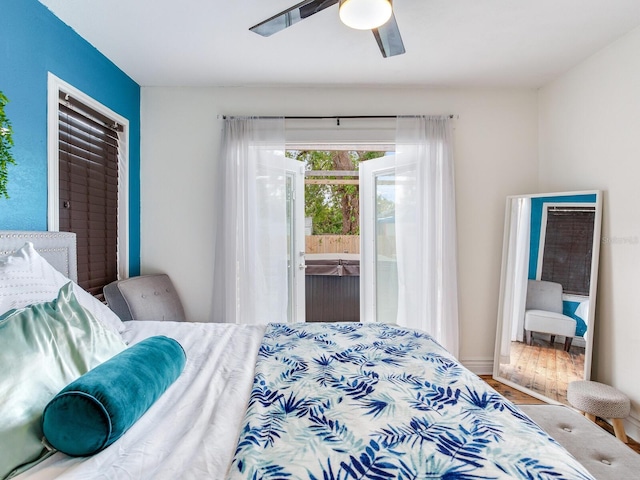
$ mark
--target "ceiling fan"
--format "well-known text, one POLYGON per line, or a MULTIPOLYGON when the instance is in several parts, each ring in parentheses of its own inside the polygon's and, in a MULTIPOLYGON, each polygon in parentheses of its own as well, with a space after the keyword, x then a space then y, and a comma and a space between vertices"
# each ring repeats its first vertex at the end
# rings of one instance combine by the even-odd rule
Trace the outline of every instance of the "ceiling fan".
POLYGON ((266 37, 293 25, 339 2, 340 19, 348 26, 353 28, 372 31, 383 57, 389 57, 404 54, 405 50, 392 7, 391 0, 304 0, 298 4, 267 19, 250 28, 249 30, 266 37))

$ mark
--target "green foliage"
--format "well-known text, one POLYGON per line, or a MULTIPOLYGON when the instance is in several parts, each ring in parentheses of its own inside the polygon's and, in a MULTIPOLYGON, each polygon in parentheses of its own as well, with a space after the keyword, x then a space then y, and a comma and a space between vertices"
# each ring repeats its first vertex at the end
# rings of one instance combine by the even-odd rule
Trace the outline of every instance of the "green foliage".
MULTIPOLYGON (((328 234, 359 234, 359 185, 306 184, 305 189, 305 216, 313 218, 313 234, 317 235, 328 234)), ((306 170, 359 170, 359 162, 383 156, 385 152, 373 152, 351 151, 347 152, 333 151, 306 151, 287 151, 287 156, 304 162, 306 170)), ((335 179, 338 177, 320 177, 327 179, 335 179)))
POLYGON ((342 230, 342 211, 340 207, 340 202, 334 201, 337 195, 335 191, 335 186, 325 185, 305 185, 305 216, 312 218, 314 234, 339 234, 342 230))
POLYGON ((11 164, 15 165, 16 163, 10 151, 14 143, 12 137, 13 131, 10 122, 5 113, 4 107, 8 102, 7 98, 0 90, 0 197, 10 198, 7 191, 8 175, 8 165, 11 164))

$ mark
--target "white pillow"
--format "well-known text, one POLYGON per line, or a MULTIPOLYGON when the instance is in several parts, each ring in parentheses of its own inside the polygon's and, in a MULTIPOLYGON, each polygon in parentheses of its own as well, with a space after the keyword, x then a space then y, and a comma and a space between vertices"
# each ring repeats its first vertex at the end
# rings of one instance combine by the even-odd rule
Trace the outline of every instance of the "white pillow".
MULTIPOLYGON (((0 315, 12 309, 24 308, 35 303, 49 302, 56 298, 61 287, 70 281, 70 280, 48 263, 34 248, 32 243, 28 242, 22 248, 7 256, 0 258, 0 315)), ((117 333, 122 332, 125 327, 119 317, 105 305, 75 283, 73 283, 74 293, 79 303, 108 328, 117 333)))

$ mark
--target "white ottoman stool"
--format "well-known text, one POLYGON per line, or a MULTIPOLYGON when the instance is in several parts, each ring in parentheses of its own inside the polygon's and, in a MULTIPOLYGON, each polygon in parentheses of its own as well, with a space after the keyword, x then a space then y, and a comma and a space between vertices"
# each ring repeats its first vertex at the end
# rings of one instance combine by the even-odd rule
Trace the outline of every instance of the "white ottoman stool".
POLYGON ((630 412, 630 401, 628 397, 618 390, 610 386, 594 381, 575 381, 568 384, 567 395, 568 402, 574 407, 584 413, 587 418, 595 422, 596 418, 611 419, 616 437, 627 444, 627 439, 622 420, 628 416, 630 412))

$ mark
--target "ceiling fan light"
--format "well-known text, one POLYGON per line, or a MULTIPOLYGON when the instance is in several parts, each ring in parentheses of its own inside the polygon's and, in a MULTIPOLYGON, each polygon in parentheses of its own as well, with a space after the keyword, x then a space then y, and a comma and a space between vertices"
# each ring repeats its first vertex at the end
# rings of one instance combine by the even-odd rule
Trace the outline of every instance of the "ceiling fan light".
POLYGON ((390 19, 392 12, 392 7, 391 0, 340 0, 339 13, 340 18, 343 23, 352 28, 362 30, 370 30, 379 27, 384 24, 390 19))

